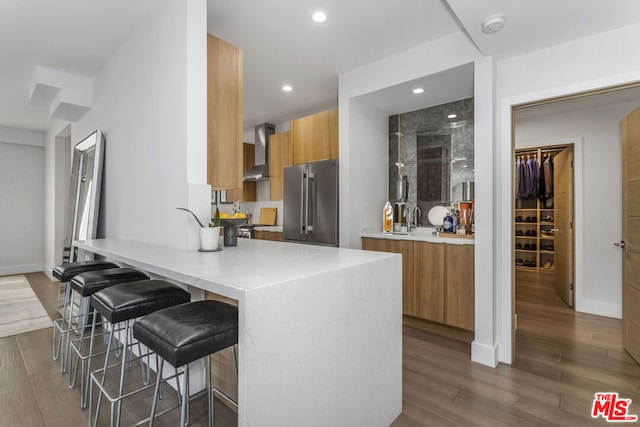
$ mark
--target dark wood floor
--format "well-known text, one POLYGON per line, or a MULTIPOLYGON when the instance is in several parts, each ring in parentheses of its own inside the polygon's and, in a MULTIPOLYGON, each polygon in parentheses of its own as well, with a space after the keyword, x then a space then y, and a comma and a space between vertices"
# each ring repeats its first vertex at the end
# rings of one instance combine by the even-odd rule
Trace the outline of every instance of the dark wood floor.
MULTIPOLYGON (((495 369, 470 362, 470 345, 409 328, 404 329, 403 378, 403 412, 393 426, 564 426, 607 425, 604 420, 589 417, 594 395, 596 391, 617 391, 623 397, 632 399, 631 413, 640 415, 640 368, 623 350, 621 344, 621 325, 619 320, 575 313, 557 298, 552 290, 532 281, 518 281, 516 295, 516 309, 518 316, 518 330, 516 336, 516 361, 512 366, 501 364, 495 369)), ((51 328, 0 339, 0 426, 85 426, 87 413, 79 409, 79 391, 66 388, 66 378, 60 374, 58 363, 51 360, 51 328)), ((55 314, 56 286, 41 273, 26 275, 50 316, 55 314)), ((143 417, 149 406, 150 397, 142 396, 123 404, 123 425, 129 425, 143 417)), ((216 407, 216 426, 227 426, 236 424, 234 413, 219 403, 216 407)), ((192 426, 206 425, 205 403, 198 402, 193 407, 192 426)), ((177 425, 178 414, 172 414, 155 424, 160 426, 177 425)), ((109 425, 105 416, 100 425, 109 425)))

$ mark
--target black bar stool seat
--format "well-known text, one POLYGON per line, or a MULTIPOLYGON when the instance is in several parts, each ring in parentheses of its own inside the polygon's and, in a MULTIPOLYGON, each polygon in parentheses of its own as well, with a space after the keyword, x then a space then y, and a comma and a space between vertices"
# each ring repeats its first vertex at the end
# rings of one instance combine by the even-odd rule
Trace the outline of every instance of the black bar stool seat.
POLYGON ((178 286, 163 280, 153 280, 110 287, 93 295, 92 304, 101 315, 112 324, 144 316, 158 310, 190 301, 190 294, 178 286))
MULTIPOLYGON (((175 368, 183 366, 183 387, 184 393, 181 403, 181 418, 180 425, 186 425, 188 417, 189 385, 189 363, 204 357, 208 360, 207 388, 209 404, 209 425, 212 426, 214 421, 213 402, 216 392, 224 396, 230 403, 237 404, 221 392, 211 386, 211 355, 238 343, 238 308, 229 304, 212 300, 206 300, 170 307, 153 313, 138 320, 133 327, 134 338, 161 357, 149 422, 151 427, 156 416, 156 408, 164 361, 168 362, 175 368)), ((235 361, 235 347, 233 347, 235 361)))
POLYGON ((217 301, 206 300, 172 307, 155 312, 139 320, 133 327, 134 337, 144 344, 173 366, 178 367, 222 350, 238 343, 238 312, 237 307, 217 301))
POLYGON ((145 280, 149 280, 148 276, 140 270, 125 267, 123 268, 113 268, 102 270, 86 272, 75 276, 71 281, 71 289, 83 297, 88 297, 105 288, 125 283, 145 280))
POLYGON ((90 261, 86 261, 67 263, 57 266, 53 270, 53 277, 62 282, 69 282, 75 275, 95 270, 100 270, 112 268, 116 268, 119 266, 114 263, 102 260, 92 260, 90 261))
MULTIPOLYGON (((102 397, 105 396, 110 401, 112 425, 119 426, 121 413, 121 403, 122 399, 146 389, 146 385, 132 392, 124 394, 124 381, 127 350, 132 346, 131 331, 131 324, 136 319, 162 309, 190 302, 191 294, 175 284, 162 280, 153 279, 108 287, 93 294, 91 298, 91 304, 96 312, 112 325, 108 341, 104 367, 91 373, 90 377, 92 384, 96 384, 100 390, 96 404, 96 413, 92 425, 97 425, 102 397), (106 369, 117 365, 109 366, 109 356, 117 323, 123 324, 121 337, 123 355, 120 365, 120 377, 118 390, 116 395, 111 396, 105 387, 106 369), (97 379, 100 372, 102 374, 101 378, 97 379)), ((91 420, 92 393, 93 387, 89 386, 89 419, 91 420)), ((143 357, 142 352, 138 358, 143 357)))

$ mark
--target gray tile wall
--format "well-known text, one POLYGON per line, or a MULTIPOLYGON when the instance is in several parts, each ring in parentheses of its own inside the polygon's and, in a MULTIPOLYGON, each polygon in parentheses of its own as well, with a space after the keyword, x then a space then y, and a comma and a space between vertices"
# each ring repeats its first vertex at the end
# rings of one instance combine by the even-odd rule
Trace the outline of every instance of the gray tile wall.
POLYGON ((462 182, 474 181, 474 121, 473 98, 470 98, 389 117, 389 199, 393 204, 398 198, 397 190, 398 174, 398 131, 401 135, 400 160, 404 165, 401 175, 408 175, 409 191, 407 204, 410 210, 417 204, 422 209, 421 225, 429 225, 427 217, 428 212, 433 206, 440 205, 448 206, 453 201, 460 201, 462 197, 462 182), (429 177, 435 171, 431 170, 418 172, 418 168, 428 167, 428 162, 419 155, 418 147, 436 140, 451 142, 449 155, 442 163, 450 165, 449 171, 444 169, 442 177, 433 181, 444 182, 449 181, 449 194, 442 197, 443 200, 421 200, 427 198, 424 193, 432 193, 434 182, 429 182, 429 177), (458 116, 453 120, 446 117, 453 112, 458 116))

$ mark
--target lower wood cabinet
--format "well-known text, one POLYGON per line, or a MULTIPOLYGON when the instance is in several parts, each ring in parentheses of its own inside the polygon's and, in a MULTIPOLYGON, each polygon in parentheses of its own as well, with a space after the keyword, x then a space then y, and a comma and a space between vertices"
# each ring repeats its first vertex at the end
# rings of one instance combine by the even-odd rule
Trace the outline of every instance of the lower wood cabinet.
POLYGON ((446 272, 445 277, 445 324, 469 330, 474 330, 474 245, 447 245, 445 247, 446 272))
POLYGON ((417 241, 374 238, 362 238, 362 249, 402 254, 403 314, 472 331, 474 326, 474 245, 457 245, 417 241))
POLYGON ((417 317, 445 324, 445 244, 439 243, 420 242, 416 241, 414 244, 414 254, 415 270, 414 286, 415 288, 413 306, 414 304, 414 313, 406 313, 417 317))
POLYGON ((281 232, 264 231, 260 231, 256 230, 255 232, 254 230, 254 239, 262 240, 279 241, 283 241, 283 233, 281 232))
POLYGON ((403 295, 403 313, 406 314, 415 315, 416 312, 414 298, 415 292, 414 269, 414 259, 413 242, 398 240, 387 240, 387 252, 402 254, 403 295))

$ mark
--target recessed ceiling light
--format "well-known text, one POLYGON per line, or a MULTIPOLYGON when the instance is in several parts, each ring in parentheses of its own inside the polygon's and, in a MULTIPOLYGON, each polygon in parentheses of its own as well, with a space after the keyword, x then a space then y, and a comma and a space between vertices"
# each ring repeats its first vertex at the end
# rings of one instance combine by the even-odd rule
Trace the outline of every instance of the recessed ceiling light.
POLYGON ((316 11, 318 12, 313 13, 312 17, 313 21, 318 22, 316 23, 321 23, 326 21, 327 17, 325 13, 321 11, 316 11))
POLYGON ((500 14, 495 14, 497 15, 492 15, 485 18, 481 26, 483 33, 487 34, 491 34, 495 33, 499 31, 504 27, 506 23, 506 19, 504 15, 500 14))
POLYGON ((292 90, 292 86, 288 85, 283 85, 282 87, 282 91, 287 92, 291 92, 292 90))
POLYGON ((415 94, 420 94, 424 92, 424 89, 422 88, 416 88, 411 91, 415 94))
POLYGON ((457 117, 457 115, 452 113, 453 114, 449 114, 447 117, 447 118, 452 119, 458 118, 457 117))

